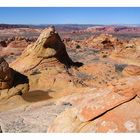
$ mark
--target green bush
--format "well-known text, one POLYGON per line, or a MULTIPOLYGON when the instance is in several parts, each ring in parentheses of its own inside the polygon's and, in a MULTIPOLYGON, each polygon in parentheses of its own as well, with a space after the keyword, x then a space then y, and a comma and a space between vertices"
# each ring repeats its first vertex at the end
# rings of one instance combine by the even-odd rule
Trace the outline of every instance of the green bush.
POLYGON ((76 45, 76 49, 78 49, 82 47, 80 45, 76 45))

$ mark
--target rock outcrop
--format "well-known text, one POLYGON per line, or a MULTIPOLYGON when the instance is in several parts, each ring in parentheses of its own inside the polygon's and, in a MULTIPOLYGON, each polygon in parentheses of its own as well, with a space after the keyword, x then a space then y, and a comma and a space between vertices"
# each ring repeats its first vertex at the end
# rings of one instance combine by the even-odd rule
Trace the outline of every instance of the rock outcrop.
POLYGON ((8 63, 12 62, 14 60, 19 56, 20 56, 23 51, 30 43, 34 42, 34 40, 35 39, 31 38, 32 39, 19 36, 15 36, 17 37, 11 37, 4 39, 0 41, 0 56, 5 58, 8 63))
POLYGON ((95 63, 91 63, 86 65, 86 64, 79 68, 78 69, 75 73, 76 77, 77 77, 83 81, 86 85, 93 87, 93 86, 96 87, 101 87, 102 84, 102 87, 106 85, 115 79, 118 79, 119 78, 119 74, 117 73, 114 65, 108 63, 98 62, 93 62, 95 63))
POLYGON ((54 27, 50 28, 48 28, 44 29, 35 43, 28 46, 19 58, 11 64, 11 68, 12 67, 16 70, 22 72, 26 72, 37 69, 42 69, 48 67, 58 67, 56 66, 68 67, 76 65, 80 65, 80 63, 75 63, 71 60, 66 51, 65 45, 64 44, 61 40, 58 34, 55 30, 54 27))
POLYGON ((28 82, 29 84, 29 82, 27 77, 23 75, 18 72, 14 71, 13 69, 9 67, 8 63, 2 58, 0 58, 0 100, 2 104, 2 101, 8 100, 9 98, 14 96, 17 95, 21 95, 28 92, 29 88, 28 82))
POLYGON ((139 133, 140 131, 139 127, 140 127, 139 123, 140 117, 140 111, 139 107, 140 105, 139 100, 140 102, 139 98, 136 97, 136 98, 117 107, 101 116, 96 118, 94 121, 90 121, 85 124, 83 128, 82 125, 79 125, 77 132, 83 133, 108 133, 106 132, 111 133, 139 133))
MULTIPOLYGON (((64 102, 68 103, 72 105, 72 108, 65 111, 56 117, 48 129, 48 132, 128 132, 132 131, 139 132, 140 130, 138 127, 136 128, 137 125, 139 125, 139 121, 135 121, 136 117, 140 117, 138 113, 131 115, 127 116, 126 112, 128 112, 127 105, 131 106, 131 102, 136 102, 136 95, 138 99, 138 97, 140 93, 140 77, 132 77, 128 78, 125 78, 120 80, 113 83, 103 90, 90 90, 83 94, 73 95, 66 97, 59 102, 59 104, 63 103, 64 102), (124 116, 116 117, 120 115, 119 111, 124 111, 123 115, 125 116, 124 120, 120 124, 120 121, 122 121, 121 117, 124 118, 122 117, 124 116), (106 116, 108 116, 108 121, 106 120, 103 121, 102 118, 106 119, 105 115, 106 116), (135 126, 136 127, 131 130, 131 124, 135 126), (112 118, 111 114, 112 114, 114 118, 112 118), (120 129, 123 127, 125 129, 120 129), (115 112, 115 114, 112 113, 115 112), (115 121, 116 118, 116 123, 115 121), (134 119, 134 124, 133 122, 134 119)), ((132 103, 132 107, 135 104, 139 105, 139 103, 138 103, 132 103)))
POLYGON ((37 103, 30 105, 25 105, 16 109, 10 110, 5 112, 1 112, 0 115, 0 125, 3 133, 23 133, 27 132, 36 133, 42 132, 46 133, 49 125, 57 115, 64 111, 65 109, 70 107, 70 105, 64 105, 66 104, 60 105, 58 105, 54 102, 48 102, 44 101, 44 102, 37 103))
POLYGON ((115 59, 113 60, 120 61, 122 63, 123 63, 131 65, 135 65, 140 66, 140 53, 139 46, 136 45, 135 42, 134 42, 130 40, 131 41, 122 41, 124 42, 120 45, 116 46, 114 50, 112 52, 110 56, 110 58, 115 59))
MULTIPOLYGON (((73 38, 69 38, 63 42, 58 34, 52 26, 43 30, 36 42, 29 45, 27 47, 17 59, 9 65, 2 57, 0 60, 0 132, 60 132, 129 132, 140 132, 140 66, 139 55, 140 53, 139 40, 122 40, 107 34, 96 35, 84 40, 77 40, 73 38), (73 61, 79 61, 84 62, 84 64, 77 62, 73 61), (66 48, 64 43, 66 43, 67 48, 66 48)), ((17 38, 8 44, 7 51, 21 47, 20 49, 24 48, 25 43, 24 39, 17 38)), ((6 50, 4 47, 4 42, 1 43, 2 50, 6 50)), ((110 27, 108 31, 113 31, 110 27)))
POLYGON ((0 57, 0 90, 7 89, 11 88, 13 84, 14 75, 12 74, 14 74, 12 69, 10 68, 8 63, 3 59, 5 58, 0 57))
POLYGON ((24 51, 20 57, 10 64, 11 67, 16 70, 29 76, 30 85, 32 90, 47 90, 51 88, 54 89, 64 89, 67 85, 67 87, 71 87, 74 85, 72 81, 73 81, 73 77, 69 75, 68 69, 74 66, 74 67, 78 67, 82 65, 82 63, 77 62, 73 62, 70 57, 69 57, 65 46, 57 32, 55 31, 54 27, 51 27, 44 29, 35 43, 29 45, 24 51))
POLYGON ((121 132, 140 132, 139 126, 140 110, 139 105, 140 103, 139 99, 140 89, 140 76, 134 77, 124 78, 113 83, 107 86, 107 88, 98 90, 94 88, 87 88, 78 93, 63 97, 59 99, 48 102, 44 101, 45 102, 40 102, 29 105, 23 106, 19 108, 0 113, 0 125, 2 129, 2 132, 62 132, 121 132))
POLYGON ((7 45, 6 41, 5 40, 1 40, 3 41, 0 41, 0 45, 1 49, 2 47, 6 47, 7 45))
POLYGON ((4 56, 13 55, 17 56, 21 55, 22 51, 31 43, 29 42, 28 42, 24 39, 20 40, 20 38, 16 38, 15 40, 10 42, 7 46, 8 47, 6 47, 2 49, 2 55, 4 56))
POLYGON ((127 66, 127 68, 126 66, 122 72, 124 76, 135 76, 140 75, 140 66, 130 65, 127 66))
POLYGON ((121 43, 117 38, 112 36, 113 35, 105 34, 101 34, 98 36, 92 36, 87 39, 83 40, 82 46, 92 47, 93 48, 101 50, 106 49, 113 49, 116 47, 114 46, 121 43))

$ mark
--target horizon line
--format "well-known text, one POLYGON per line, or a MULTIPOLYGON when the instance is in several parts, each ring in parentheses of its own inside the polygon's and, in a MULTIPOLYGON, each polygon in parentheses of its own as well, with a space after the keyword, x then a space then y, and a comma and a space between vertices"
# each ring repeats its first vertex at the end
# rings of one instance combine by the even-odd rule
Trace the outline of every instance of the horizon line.
POLYGON ((140 23, 132 23, 134 24, 130 23, 122 23, 110 24, 112 23, 108 24, 110 23, 106 24, 92 23, 41 23, 37 24, 29 23, 0 23, 0 25, 4 24, 5 25, 102 25, 100 26, 109 25, 140 25, 140 23))

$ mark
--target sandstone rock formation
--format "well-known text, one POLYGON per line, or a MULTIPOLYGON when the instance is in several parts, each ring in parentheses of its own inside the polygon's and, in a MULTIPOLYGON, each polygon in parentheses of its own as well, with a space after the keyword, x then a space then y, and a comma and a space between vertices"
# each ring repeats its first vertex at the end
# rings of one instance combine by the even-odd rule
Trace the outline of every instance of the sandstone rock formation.
POLYGON ((15 55, 20 55, 25 48, 29 45, 29 41, 28 43, 25 39, 20 40, 20 38, 16 38, 15 40, 10 42, 7 46, 8 47, 3 48, 3 52, 2 52, 4 57, 5 56, 6 56, 10 54, 15 55))
POLYGON ((135 76, 140 75, 140 67, 138 66, 132 65, 128 65, 127 68, 126 66, 122 72, 124 76, 135 76))
POLYGON ((0 47, 6 47, 7 45, 7 44, 5 40, 1 40, 3 41, 0 41, 0 47))
POLYGON ((132 133, 138 133, 140 132, 139 125, 139 106, 140 106, 139 101, 139 97, 138 99, 137 97, 132 100, 121 105, 108 112, 100 117, 99 117, 93 121, 90 121, 85 124, 85 127, 82 128, 82 124, 79 128, 78 126, 77 132, 99 133, 107 133, 105 132, 112 133, 132 133))
MULTIPOLYGON (((125 78, 118 81, 112 84, 107 88, 106 89, 97 91, 97 90, 90 91, 90 90, 85 94, 73 95, 66 97, 59 102, 60 105, 64 101, 72 105, 72 108, 65 111, 56 117, 48 129, 48 132, 134 132, 132 131, 139 132, 140 130, 138 126, 139 126, 139 121, 135 121, 136 117, 140 117, 138 113, 131 115, 127 116, 126 112, 130 109, 127 109, 127 104, 130 106, 136 104, 130 102, 135 102, 139 98, 135 99, 136 95, 138 97, 140 93, 140 84, 139 86, 140 77, 132 77, 130 78, 125 78), (118 118, 116 117, 120 115, 119 111, 123 111, 121 110, 125 111, 122 113, 126 116, 125 117, 123 121, 123 116, 118 118), (115 116, 112 118, 111 114, 115 116), (104 117, 108 115, 108 118, 104 117), (104 121, 101 119, 104 118, 104 121), (115 112, 115 114, 112 113, 115 112), (125 106, 124 108, 122 107, 125 106), (67 123, 62 123, 65 122, 67 123)), ((139 107, 139 101, 137 104, 139 107)))
POLYGON ((116 46, 114 50, 112 52, 110 56, 111 58, 116 60, 117 61, 121 61, 121 63, 123 63, 131 65, 135 65, 140 66, 140 53, 139 46, 136 45, 134 41, 133 43, 130 39, 130 41, 125 41, 120 45, 116 46))
POLYGON ((31 89, 36 90, 47 90, 52 89, 54 88, 58 90, 59 89, 65 88, 65 86, 69 87, 73 87, 73 77, 71 77, 67 69, 73 66, 80 66, 83 64, 78 62, 73 62, 69 56, 68 55, 64 44, 61 40, 58 34, 55 30, 53 26, 48 28, 44 29, 35 43, 31 44, 27 47, 19 58, 10 64, 11 67, 16 70, 23 73, 28 75, 30 80, 31 89))
POLYGON ((92 47, 93 48, 101 50, 104 49, 113 49, 116 47, 114 46, 120 43, 120 41, 119 40, 111 35, 107 34, 100 34, 99 36, 95 36, 89 37, 89 38, 84 40, 82 44, 82 46, 92 47))
POLYGON ((98 90, 94 88, 87 88, 82 92, 77 93, 54 100, 47 102, 45 101, 36 103, 29 105, 23 106, 19 108, 0 113, 0 125, 3 132, 140 132, 139 125, 139 119, 140 115, 139 102, 140 104, 139 98, 140 84, 139 86, 140 80, 140 76, 134 77, 124 78, 113 83, 107 86, 107 88, 98 90))
POLYGON ((18 71, 23 72, 27 72, 38 68, 39 69, 45 68, 48 67, 54 67, 58 65, 62 65, 68 67, 79 64, 80 63, 74 63, 69 57, 66 51, 65 45, 63 43, 60 38, 58 34, 55 30, 54 28, 48 28, 44 29, 35 43, 28 46, 27 48, 19 58, 11 64, 12 67, 18 71))
MULTIPOLYGON (((139 53, 140 55, 139 39, 123 40, 108 34, 95 35, 83 40, 74 40, 70 38, 63 42, 58 34, 52 26, 43 30, 38 39, 33 43, 27 46, 20 56, 15 61, 10 64, 11 69, 5 60, 1 58, 0 65, 0 131, 5 132, 140 132, 140 82, 139 53), (76 60, 85 63, 77 63, 76 60)), ((9 41, 7 49, 12 50, 28 44, 24 39, 16 38, 16 40, 9 41)), ((108 32, 112 32, 112 28, 108 28, 108 32)), ((2 47, 0 48, 4 49, 6 48, 2 47)))
POLYGON ((26 47, 32 42, 34 42, 34 39, 33 38, 31 39, 19 36, 15 36, 17 37, 11 37, 4 39, 1 41, 0 42, 0 56, 5 58, 7 62, 11 62, 16 59, 20 54, 21 56, 21 54, 26 47))
POLYGON ((17 72, 10 68, 7 62, 2 58, 0 58, 0 100, 2 104, 2 101, 8 100, 9 98, 14 96, 17 95, 21 95, 28 92, 29 88, 28 82, 28 78, 25 76, 17 72))
POLYGON ((11 68, 9 68, 9 64, 1 57, 0 58, 0 90, 7 89, 11 88, 13 84, 13 78, 14 80, 13 76, 14 78, 13 72, 11 68))
POLYGON ((58 105, 54 102, 48 102, 44 101, 44 102, 35 103, 31 105, 25 105, 16 109, 10 110, 5 112, 1 112, 0 115, 0 124, 3 134, 4 132, 9 133, 23 133, 27 132, 36 133, 42 132, 46 133, 49 125, 53 120, 59 114, 67 108, 71 107, 68 105, 62 104, 64 105, 58 105))
POLYGON ((116 71, 115 66, 109 63, 103 62, 96 62, 92 63, 86 64, 79 68, 78 69, 75 73, 76 77, 77 77, 82 80, 83 80, 84 83, 89 86, 100 87, 101 87, 102 84, 102 87, 106 85, 110 82, 114 80, 114 79, 118 79, 119 78, 119 74, 116 71))

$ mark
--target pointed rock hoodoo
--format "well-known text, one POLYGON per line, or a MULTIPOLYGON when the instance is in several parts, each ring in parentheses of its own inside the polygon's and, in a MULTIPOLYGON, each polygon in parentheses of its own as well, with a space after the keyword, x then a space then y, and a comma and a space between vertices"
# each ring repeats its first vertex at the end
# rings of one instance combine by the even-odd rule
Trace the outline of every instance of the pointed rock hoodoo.
POLYGON ((75 65, 80 65, 80 63, 74 63, 67 54, 65 46, 57 32, 56 32, 54 27, 51 27, 44 29, 35 43, 28 46, 26 49, 22 54, 16 61, 11 64, 12 67, 18 71, 23 72, 27 72, 32 70, 36 68, 41 69, 43 68, 64 65, 62 66, 69 67, 75 65))

